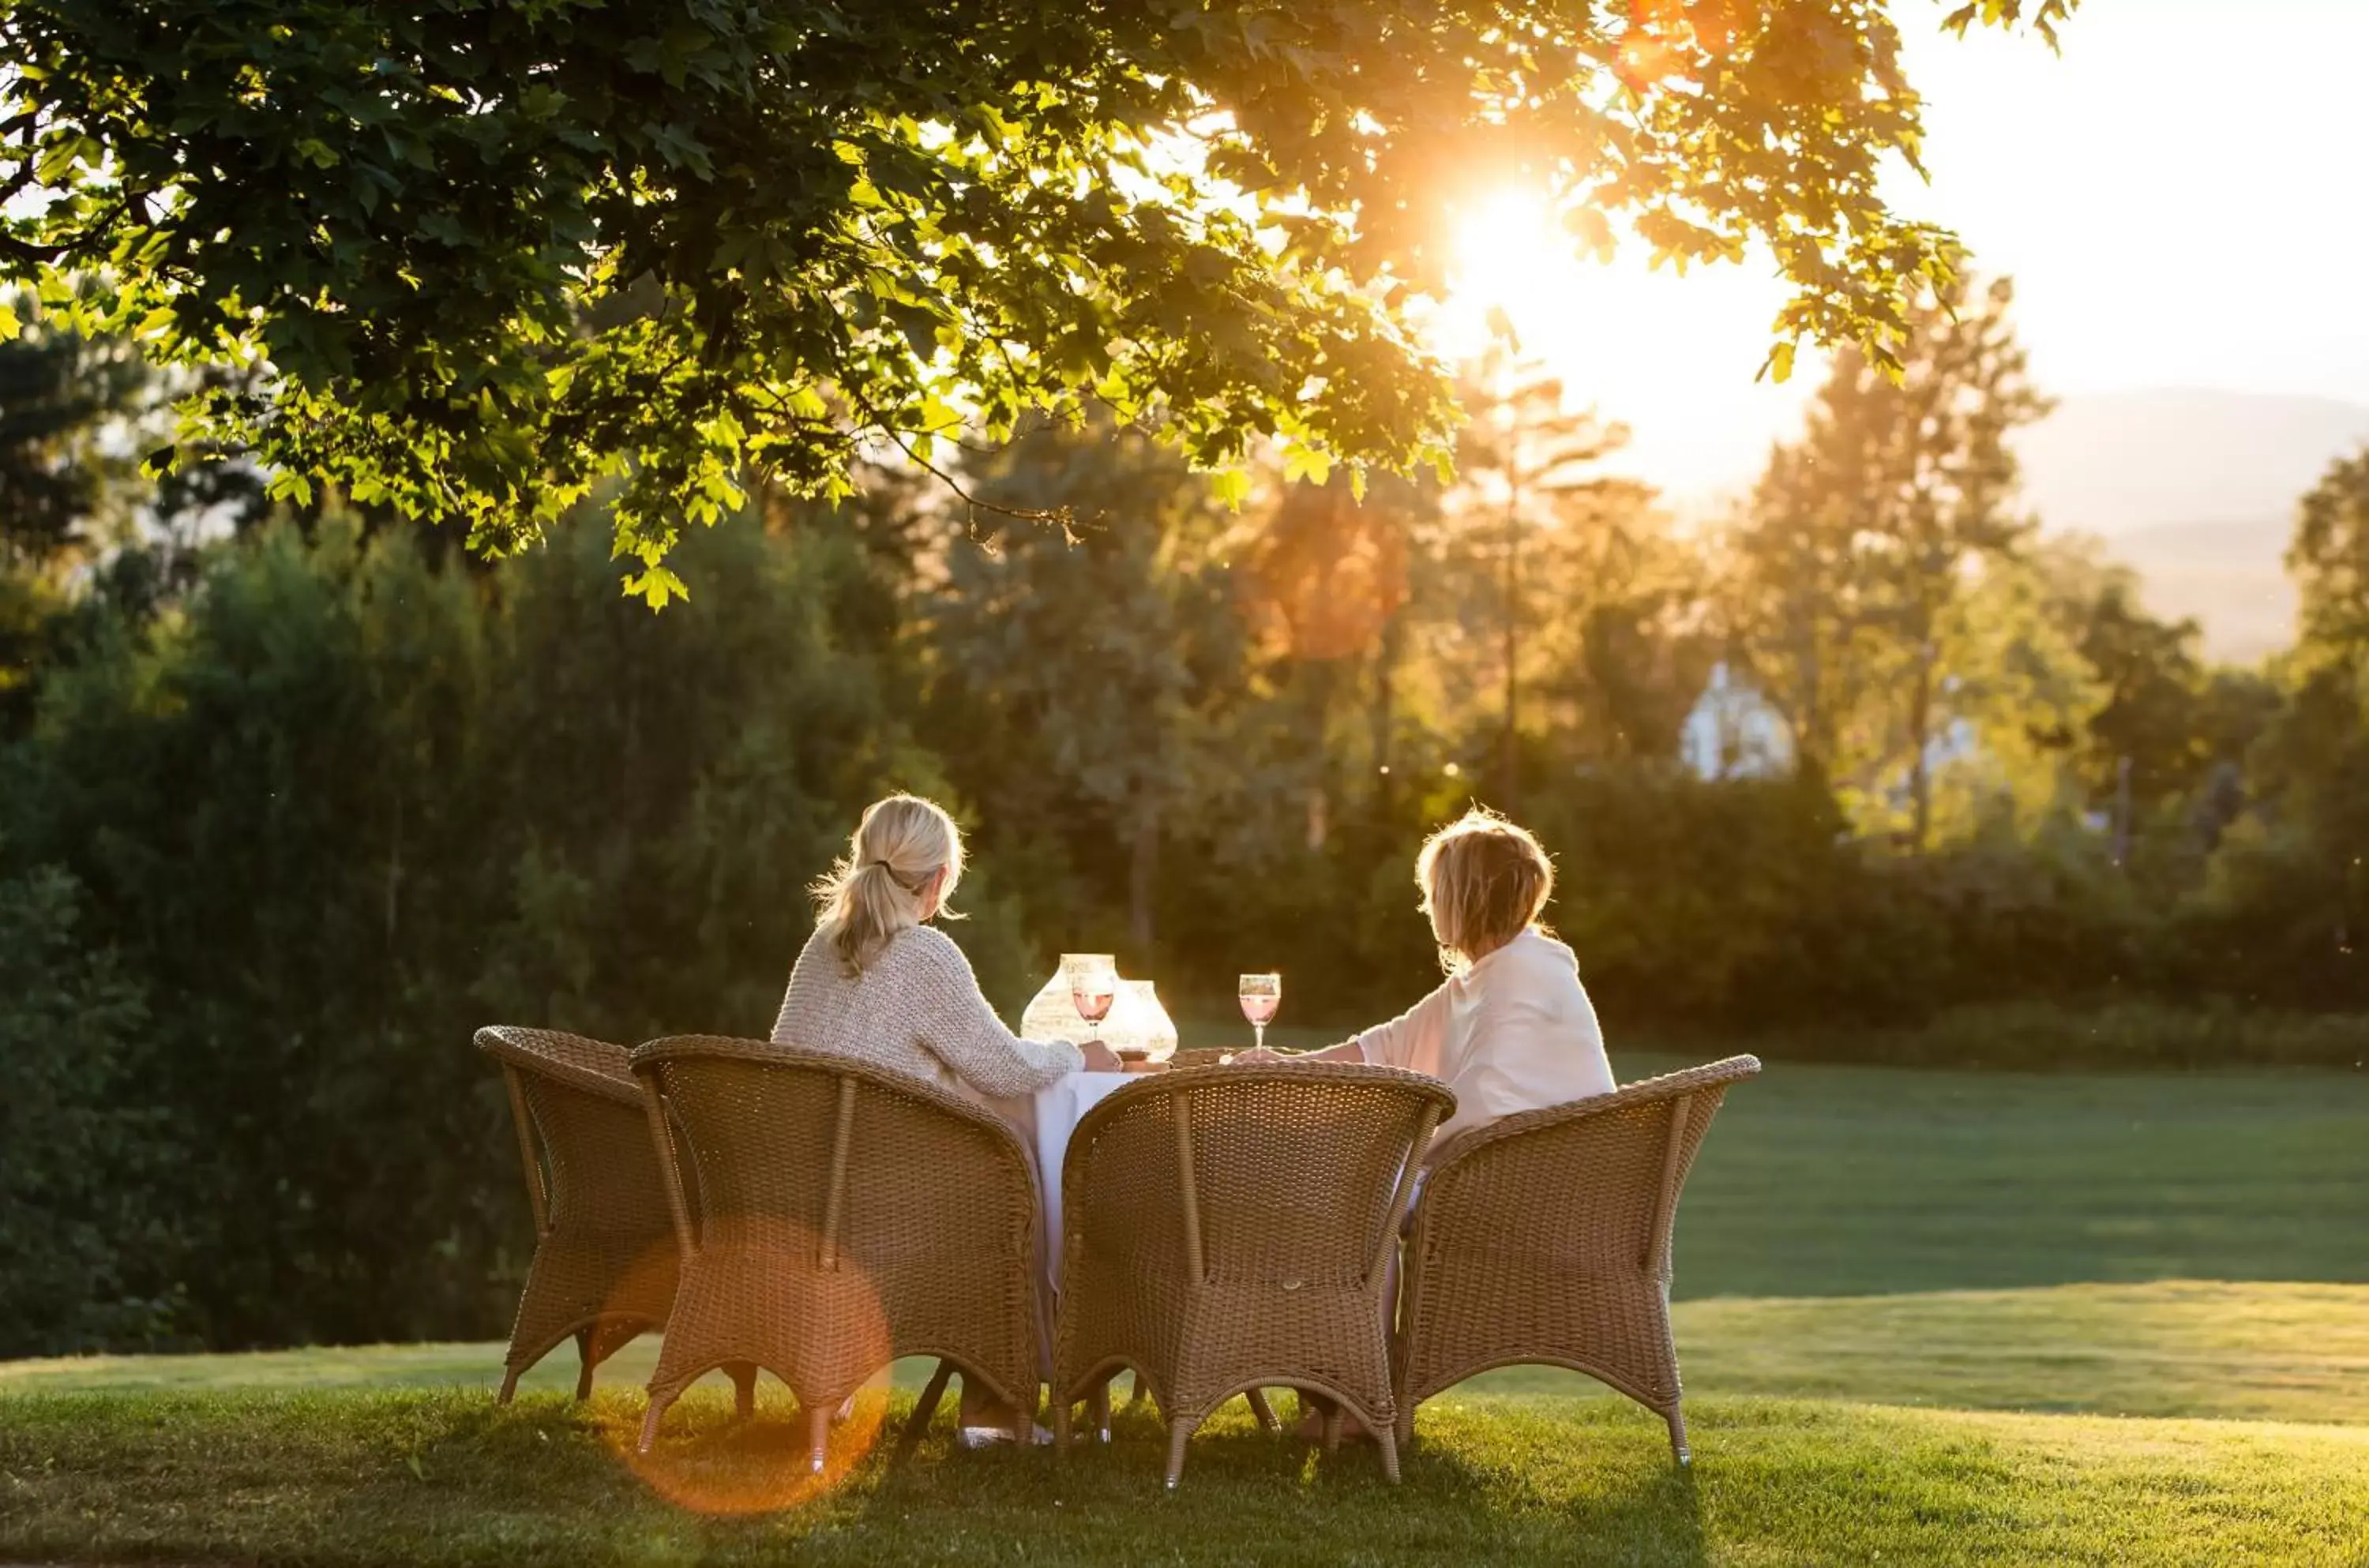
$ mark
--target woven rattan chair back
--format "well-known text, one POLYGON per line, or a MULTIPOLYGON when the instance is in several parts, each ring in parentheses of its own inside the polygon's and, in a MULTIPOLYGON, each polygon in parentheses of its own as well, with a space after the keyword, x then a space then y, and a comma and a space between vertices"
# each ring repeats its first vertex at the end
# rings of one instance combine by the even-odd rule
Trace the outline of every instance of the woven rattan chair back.
POLYGON ((916 1422, 925 1421, 948 1365, 1001 1399, 1033 1411, 1039 1374, 1036 1318, 1037 1199, 1027 1152, 1009 1126, 978 1105, 936 1087, 847 1059, 709 1036, 654 1040, 633 1052, 652 1126, 671 1122, 680 1190, 698 1192, 697 1213, 686 1198, 679 1214, 683 1276, 650 1391, 643 1444, 653 1441, 663 1412, 694 1379, 720 1366, 746 1388, 757 1367, 772 1372, 794 1391, 807 1416, 812 1461, 820 1469, 829 1412, 897 1356, 928 1354, 942 1360, 942 1375, 916 1422))
POLYGON ((501 1063, 537 1236, 509 1347, 499 1399, 509 1402, 521 1374, 566 1339, 576 1338, 579 1354, 578 1399, 589 1396, 595 1366, 637 1334, 663 1327, 676 1288, 678 1252, 668 1199, 640 1092, 624 1047, 572 1035, 511 1026, 490 1026, 476 1032, 476 1045, 501 1063))
POLYGON ((1063 1176, 1065 1245, 1053 1401, 1057 1436, 1066 1444, 1071 1402, 1087 1398, 1104 1413, 1109 1378, 1131 1366, 1158 1402, 1171 1432, 1167 1483, 1177 1483, 1189 1435, 1224 1400, 1267 1386, 1293 1386, 1316 1394, 1382 1435, 1385 1469, 1397 1479, 1386 1323, 1390 1258, 1416 1167, 1436 1124, 1453 1110, 1454 1097, 1434 1081, 1393 1069, 1313 1063, 1190 1069, 1149 1078, 1112 1094, 1082 1117, 1068 1149, 1063 1176))
POLYGON ((1634 1083, 1609 1094, 1516 1116, 1458 1135, 1437 1150, 1413 1221, 1399 1310, 1396 1408, 1402 1439, 1411 1437, 1416 1403, 1481 1371, 1511 1364, 1552 1364, 1589 1374, 1665 1416, 1678 1464, 1690 1460, 1680 1402, 1682 1388, 1668 1313, 1672 1236, 1680 1191, 1728 1086, 1759 1072, 1759 1061, 1747 1055, 1634 1083))

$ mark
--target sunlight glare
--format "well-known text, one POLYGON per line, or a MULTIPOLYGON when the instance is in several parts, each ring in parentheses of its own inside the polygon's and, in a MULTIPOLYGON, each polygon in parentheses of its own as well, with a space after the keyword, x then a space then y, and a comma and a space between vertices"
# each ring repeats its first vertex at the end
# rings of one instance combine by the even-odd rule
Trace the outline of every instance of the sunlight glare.
POLYGON ((1510 314, 1529 309, 1553 294, 1557 273, 1572 271, 1576 264, 1565 247, 1558 245, 1557 226, 1543 197, 1534 190, 1508 187, 1482 200, 1461 221, 1456 241, 1457 269, 1453 282, 1454 297, 1485 309, 1494 306, 1510 314))
POLYGON ((1739 268, 1697 268, 1682 279, 1670 268, 1654 270, 1633 235, 1605 263, 1586 255, 1543 188, 1505 184, 1479 196, 1457 222, 1448 296, 1437 303, 1425 330, 1435 350, 1452 361, 1469 361, 1488 348, 1498 324, 1511 330, 1522 354, 1566 381, 1568 401, 1631 425, 1634 443, 1608 462, 1607 470, 1646 477, 1688 505, 1734 486, 1755 467, 1768 441, 1787 432, 1818 369, 1807 353, 1793 383, 1781 386, 1754 379, 1781 294, 1765 260, 1739 268))

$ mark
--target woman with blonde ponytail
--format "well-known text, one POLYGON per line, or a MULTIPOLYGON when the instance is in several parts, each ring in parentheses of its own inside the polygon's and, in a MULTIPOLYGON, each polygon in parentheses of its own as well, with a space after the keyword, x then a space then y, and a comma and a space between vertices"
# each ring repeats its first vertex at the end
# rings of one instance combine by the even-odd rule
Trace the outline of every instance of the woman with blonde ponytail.
POLYGON ((772 1036, 776 1045, 853 1058, 989 1101, 1022 1098, 1085 1066, 1090 1053, 1098 1070, 1116 1070, 1116 1059, 1097 1045, 1086 1051, 1069 1041, 1035 1042, 1013 1036, 987 1003, 966 956, 952 940, 925 923, 936 918, 960 918, 946 905, 961 875, 964 858, 959 830, 946 811, 924 798, 900 794, 877 801, 864 812, 845 855, 814 888, 817 926, 795 963, 772 1036))
MULTIPOLYGON (((967 957, 952 940, 926 923, 938 917, 959 918, 946 905, 961 875, 964 858, 959 830, 946 811, 928 800, 899 793, 867 808, 842 859, 814 887, 817 926, 797 958, 771 1036, 775 1045, 850 1058, 967 1094, 1005 1118, 1034 1147, 1033 1093, 1080 1070, 1117 1070, 1119 1061, 1100 1043, 1037 1042, 1014 1036, 988 1005, 967 957)), ((968 1444, 1009 1438, 1018 1414, 972 1394, 966 1378, 960 1432, 968 1444)))

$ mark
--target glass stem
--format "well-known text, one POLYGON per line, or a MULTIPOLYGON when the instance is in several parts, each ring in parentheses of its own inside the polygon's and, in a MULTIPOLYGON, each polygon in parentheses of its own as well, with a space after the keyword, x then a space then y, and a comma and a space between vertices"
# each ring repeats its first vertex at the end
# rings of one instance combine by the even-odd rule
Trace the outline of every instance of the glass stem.
POLYGON ((1255 1047, 1264 1049, 1264 1024, 1254 1024, 1254 1036, 1255 1047))

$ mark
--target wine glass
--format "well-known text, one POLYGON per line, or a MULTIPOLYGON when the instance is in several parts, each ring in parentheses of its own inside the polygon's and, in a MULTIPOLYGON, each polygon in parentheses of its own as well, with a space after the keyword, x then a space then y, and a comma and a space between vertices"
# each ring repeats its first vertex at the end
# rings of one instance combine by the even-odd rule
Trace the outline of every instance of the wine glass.
POLYGON ((1242 973, 1238 985, 1238 997, 1244 1017, 1253 1024, 1256 1045, 1261 1048, 1264 1045, 1264 1029, 1275 1017, 1279 1007, 1281 990, 1281 978, 1279 973, 1242 973))
POLYGON ((1118 983, 1113 957, 1103 955, 1079 955, 1070 963, 1069 977, 1072 1002, 1080 1017, 1089 1025, 1090 1037, 1099 1041, 1099 1024, 1109 1014, 1115 1001, 1118 983))

